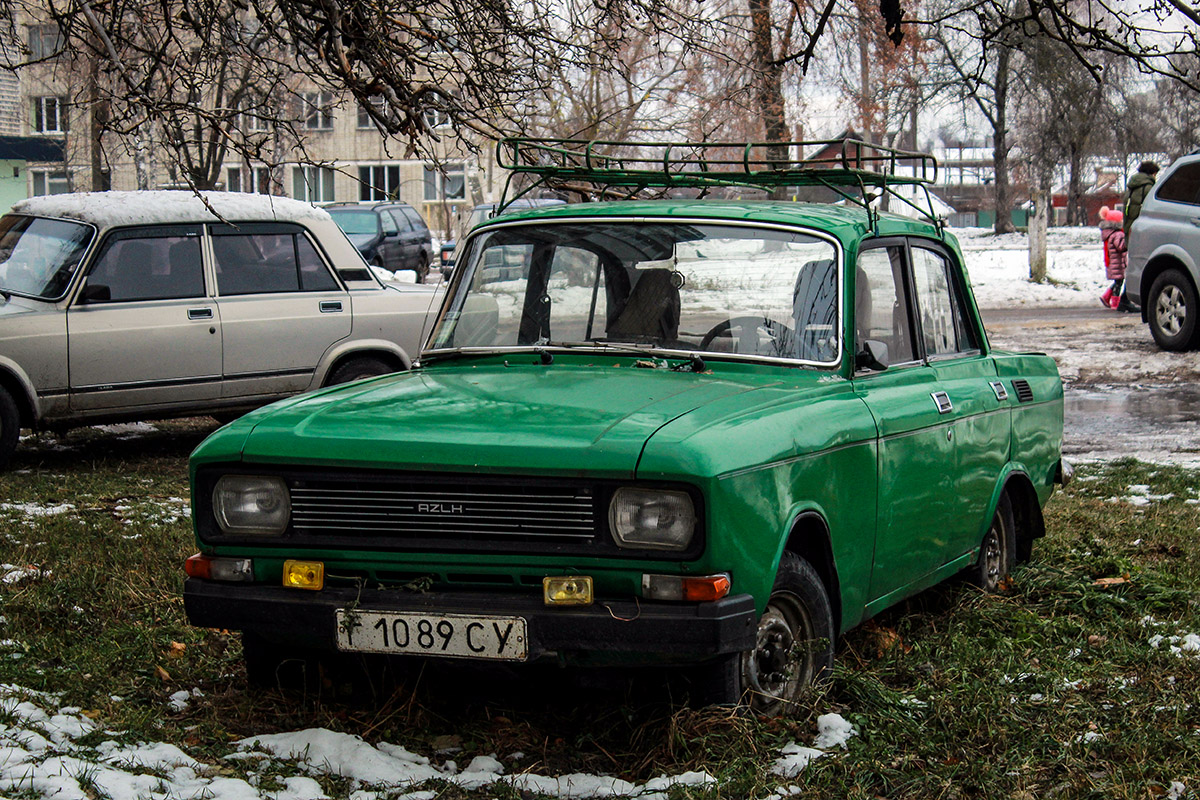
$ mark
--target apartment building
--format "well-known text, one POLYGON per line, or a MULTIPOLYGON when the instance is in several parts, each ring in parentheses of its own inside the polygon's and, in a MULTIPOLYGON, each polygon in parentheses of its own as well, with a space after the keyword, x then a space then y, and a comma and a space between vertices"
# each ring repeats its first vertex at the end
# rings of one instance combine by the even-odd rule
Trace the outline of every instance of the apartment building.
MULTIPOLYGON (((368 113, 348 97, 328 90, 297 85, 286 105, 299 140, 280 137, 269 161, 246 161, 231 151, 221 166, 218 187, 231 191, 279 194, 314 203, 398 199, 419 209, 433 230, 447 236, 476 203, 492 200, 500 187, 494 172, 492 146, 485 142, 472 149, 459 139, 444 116, 430 111, 425 118, 432 133, 422 143, 427 159, 407 156, 408 142, 382 135, 368 113)), ((25 179, 28 196, 94 189, 181 188, 188 186, 153 125, 141 136, 108 132, 99 136, 99 153, 93 158, 94 139, 91 108, 86 90, 87 66, 63 53, 57 25, 25 24, 29 59, 46 61, 22 69, 8 85, 0 82, 0 131, 44 138, 61 142, 62 161, 30 163, 25 179)), ((242 115, 241 122, 251 132, 269 134, 269 122, 255 115, 242 115)))

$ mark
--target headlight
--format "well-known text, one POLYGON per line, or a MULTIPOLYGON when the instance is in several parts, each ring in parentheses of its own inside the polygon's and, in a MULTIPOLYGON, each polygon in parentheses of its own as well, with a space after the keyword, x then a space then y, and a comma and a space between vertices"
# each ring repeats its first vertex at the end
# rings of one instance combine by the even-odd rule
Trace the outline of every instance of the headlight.
POLYGON ((286 484, 281 478, 266 476, 236 475, 224 475, 217 481, 212 498, 215 517, 222 532, 228 534, 280 534, 286 529, 290 516, 290 498, 286 484))
POLYGON ((695 532, 696 516, 691 498, 686 492, 624 487, 615 491, 610 505, 609 516, 610 528, 617 544, 622 547, 667 550, 684 550, 689 546, 695 532))

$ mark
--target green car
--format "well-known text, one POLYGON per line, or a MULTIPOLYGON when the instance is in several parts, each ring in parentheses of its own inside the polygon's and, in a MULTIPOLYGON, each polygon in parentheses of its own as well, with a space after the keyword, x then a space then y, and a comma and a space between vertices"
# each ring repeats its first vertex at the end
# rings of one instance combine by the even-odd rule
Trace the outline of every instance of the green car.
POLYGON ((665 664, 687 674, 694 701, 747 704, 764 713, 780 713, 831 666, 837 636, 897 602, 956 574, 993 591, 1044 533, 1042 507, 1071 470, 1061 459, 1063 393, 1055 362, 1044 355, 995 352, 988 343, 955 239, 934 221, 879 213, 867 196, 918 186, 923 177, 868 170, 866 144, 828 163, 713 165, 716 159, 613 161, 578 165, 579 143, 506 141, 510 170, 625 187, 822 186, 848 198, 840 204, 666 198, 551 206, 500 215, 472 230, 419 362, 409 371, 298 396, 263 408, 213 433, 191 456, 193 514, 200 552, 188 560, 184 604, 195 625, 242 630, 250 682, 272 684, 284 656, 339 652, 587 666, 665 664), (481 266, 512 248, 529 255, 521 274, 500 275, 481 266), (560 158, 523 158, 522 147, 560 158))

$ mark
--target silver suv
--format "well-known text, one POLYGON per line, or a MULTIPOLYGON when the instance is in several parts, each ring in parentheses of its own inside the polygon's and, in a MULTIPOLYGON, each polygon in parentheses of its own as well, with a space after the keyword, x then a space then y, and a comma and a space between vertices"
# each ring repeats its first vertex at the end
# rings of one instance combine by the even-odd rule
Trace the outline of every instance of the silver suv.
POLYGON ((58 428, 101 422, 211 414, 221 419, 298 392, 407 368, 416 354, 434 292, 425 287, 400 288, 381 285, 326 211, 290 199, 258 195, 161 191, 55 195, 22 201, 0 219, 0 468, 5 465, 17 445, 19 428, 58 428))
POLYGON ((1160 348, 1175 351, 1200 348, 1200 296, 1197 289, 1200 282, 1200 153, 1194 153, 1177 160, 1169 167, 1146 198, 1130 232, 1128 251, 1129 258, 1126 279, 1126 293, 1130 300, 1141 306, 1143 319, 1148 323, 1154 339, 1160 348))

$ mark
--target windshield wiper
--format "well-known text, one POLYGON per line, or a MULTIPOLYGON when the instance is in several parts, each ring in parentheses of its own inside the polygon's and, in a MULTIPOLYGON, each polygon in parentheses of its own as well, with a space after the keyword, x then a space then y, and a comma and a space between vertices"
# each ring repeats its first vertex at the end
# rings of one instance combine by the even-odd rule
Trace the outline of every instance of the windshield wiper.
MULTIPOLYGON (((703 372, 706 368, 704 360, 697 354, 682 356, 671 355, 667 356, 658 354, 663 348, 655 345, 639 346, 632 344, 597 340, 587 343, 592 349, 609 349, 638 354, 649 357, 653 362, 662 362, 662 367, 675 371, 684 371, 703 372), (671 365, 668 359, 684 359, 683 363, 671 365)), ((583 345, 575 344, 567 347, 578 347, 583 345)), ((658 363, 650 366, 658 367, 658 363)))

